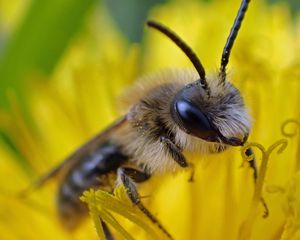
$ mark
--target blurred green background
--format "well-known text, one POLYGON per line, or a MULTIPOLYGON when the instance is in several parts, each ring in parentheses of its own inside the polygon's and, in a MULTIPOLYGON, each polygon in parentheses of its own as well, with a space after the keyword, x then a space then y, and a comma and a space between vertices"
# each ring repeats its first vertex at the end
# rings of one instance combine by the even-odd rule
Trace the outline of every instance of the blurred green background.
MULTIPOLYGON (((33 78, 28 76, 45 76, 36 78, 36 81, 45 81, 49 79, 66 50, 73 44, 74 40, 83 35, 88 34, 91 20, 96 21, 102 21, 104 17, 100 18, 95 17, 101 14, 119 30, 128 47, 134 43, 139 43, 143 44, 143 33, 144 23, 147 18, 149 12, 157 5, 167 2, 167 0, 105 0, 101 1, 97 0, 42 0, 15 0, 11 1, 5 0, 0 0, 0 112, 10 112, 10 100, 11 94, 16 97, 17 101, 21 103, 21 110, 25 117, 27 124, 32 126, 32 131, 34 131, 34 124, 30 124, 31 120, 26 101, 29 92, 26 87, 33 78)), ((300 4, 300 0, 268 0, 268 4, 272 5, 277 2, 288 5, 292 16, 296 21, 300 4)), ((21 159, 21 156, 10 137, 0 125, 0 135, 3 142, 21 159)), ((213 0, 198 0, 210 4, 213 0)), ((105 27, 105 24, 94 25, 94 26, 105 27)))

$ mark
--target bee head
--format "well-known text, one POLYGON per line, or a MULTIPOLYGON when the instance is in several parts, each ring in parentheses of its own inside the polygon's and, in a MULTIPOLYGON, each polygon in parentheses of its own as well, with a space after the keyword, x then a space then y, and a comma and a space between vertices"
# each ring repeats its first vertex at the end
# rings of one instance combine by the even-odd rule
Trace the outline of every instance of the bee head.
POLYGON ((225 84, 221 83, 219 79, 210 80, 210 95, 208 96, 206 91, 202 87, 199 80, 190 84, 189 84, 177 93, 172 102, 170 112, 176 124, 186 133, 202 139, 209 142, 216 142, 234 146, 239 146, 244 144, 247 140, 249 134, 250 124, 250 118, 244 106, 243 100, 238 90, 231 84, 227 81, 225 84))
POLYGON ((170 39, 183 51, 193 64, 199 75, 200 79, 186 86, 175 96, 171 105, 171 114, 176 124, 184 131, 189 134, 197 137, 209 142, 216 142, 223 143, 228 145, 237 146, 243 145, 247 141, 250 125, 249 117, 245 109, 242 97, 237 89, 230 83, 226 79, 226 67, 229 61, 230 54, 248 6, 250 0, 242 0, 240 7, 222 53, 220 70, 217 76, 208 85, 204 68, 197 56, 189 46, 173 32, 161 24, 151 21, 147 22, 148 26, 153 28, 159 31, 165 35, 170 39))

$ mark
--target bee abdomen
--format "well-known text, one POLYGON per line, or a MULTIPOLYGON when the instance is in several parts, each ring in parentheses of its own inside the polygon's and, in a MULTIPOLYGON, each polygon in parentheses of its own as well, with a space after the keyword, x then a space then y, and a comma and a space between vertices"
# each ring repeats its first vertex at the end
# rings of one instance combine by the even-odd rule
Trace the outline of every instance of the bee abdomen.
POLYGON ((116 169, 126 161, 128 157, 122 153, 119 146, 108 142, 100 146, 88 155, 83 157, 78 163, 71 168, 65 176, 60 186, 57 200, 58 204, 59 212, 64 224, 68 229, 72 229, 76 227, 82 218, 87 212, 86 206, 79 199, 83 192, 91 188, 100 188, 107 189, 112 188, 112 178, 115 178, 116 169))

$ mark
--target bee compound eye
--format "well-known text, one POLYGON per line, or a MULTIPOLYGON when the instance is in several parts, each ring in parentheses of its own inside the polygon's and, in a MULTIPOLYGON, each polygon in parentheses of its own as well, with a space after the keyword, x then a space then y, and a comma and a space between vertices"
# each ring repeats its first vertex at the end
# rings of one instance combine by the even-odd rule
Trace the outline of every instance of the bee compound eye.
POLYGON ((188 101, 184 99, 180 99, 174 102, 174 110, 175 120, 180 127, 190 134, 208 141, 216 141, 217 134, 212 126, 212 125, 206 115, 202 112, 200 108, 193 103, 188 101))

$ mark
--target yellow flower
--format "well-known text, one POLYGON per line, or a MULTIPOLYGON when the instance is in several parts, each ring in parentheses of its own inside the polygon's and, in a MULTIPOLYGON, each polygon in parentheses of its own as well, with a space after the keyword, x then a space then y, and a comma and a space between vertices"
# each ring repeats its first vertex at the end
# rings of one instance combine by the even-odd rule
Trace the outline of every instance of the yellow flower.
MULTIPOLYGON (((195 182, 189 183, 190 172, 185 171, 174 175, 157 176, 139 187, 144 203, 176 240, 213 239, 300 239, 300 202, 299 198, 300 178, 300 139, 298 134, 300 75, 299 69, 300 43, 298 34, 299 22, 293 29, 288 10, 283 6, 268 7, 261 1, 251 1, 246 18, 232 52, 229 69, 231 80, 242 92, 253 118, 253 129, 249 141, 260 143, 255 151, 260 166, 269 165, 260 169, 260 175, 255 189, 251 169, 247 167, 238 148, 232 148, 223 153, 205 157, 189 156, 196 163, 195 182), (287 147, 278 155, 261 154, 260 149, 277 145, 287 147), (260 201, 262 195, 269 209, 269 217, 263 218, 264 208, 260 201)), ((38 84, 34 79, 42 76, 31 76, 33 83, 30 87, 31 96, 28 100, 35 129, 27 125, 19 109, 20 104, 15 100, 14 93, 10 93, 10 101, 13 110, 11 114, 0 113, 0 125, 11 137, 22 156, 18 158, 0 142, 0 227, 1 239, 98 239, 97 233, 90 218, 73 233, 66 232, 58 221, 54 202, 57 185, 55 181, 32 193, 25 199, 19 199, 16 195, 37 177, 55 165, 84 141, 109 124, 120 115, 114 101, 128 85, 142 72, 146 74, 166 68, 190 67, 189 61, 169 40, 154 32, 146 30, 143 60, 140 56, 140 46, 135 45, 127 49, 121 36, 111 28, 102 28, 76 41, 65 56, 50 81, 38 84)), ((173 1, 155 8, 151 14, 151 18, 170 26, 197 52, 208 72, 215 70, 219 63, 222 49, 240 1, 214 1, 210 4, 204 4, 198 1, 173 1)), ((100 237, 103 233, 99 229, 98 216, 110 222, 118 239, 152 239, 165 238, 164 234, 149 222, 141 212, 129 203, 122 189, 116 189, 116 196, 92 190, 84 194, 83 200, 88 203, 100 237), (107 198, 116 205, 104 205, 107 198), (125 211, 124 206, 132 212, 125 211)))

